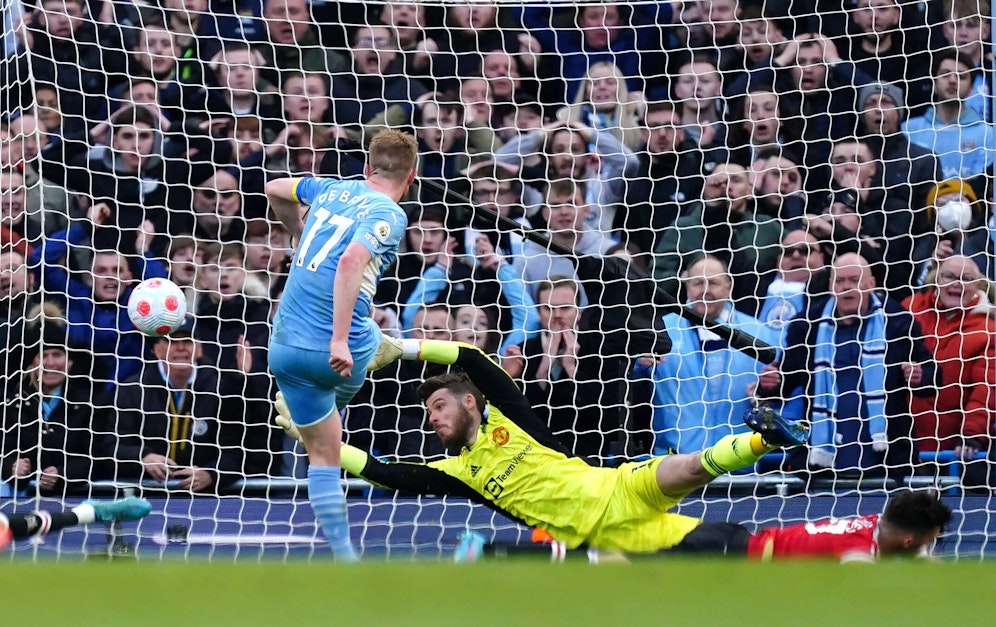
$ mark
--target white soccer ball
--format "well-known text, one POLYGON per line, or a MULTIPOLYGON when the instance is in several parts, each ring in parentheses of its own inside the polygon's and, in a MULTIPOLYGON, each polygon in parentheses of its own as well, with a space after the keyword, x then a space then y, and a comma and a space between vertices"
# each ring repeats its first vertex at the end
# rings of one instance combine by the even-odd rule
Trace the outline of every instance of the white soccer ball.
POLYGON ((127 307, 129 317, 137 330, 150 337, 160 337, 171 333, 181 326, 187 313, 187 304, 185 296, 181 288, 168 279, 152 278, 144 281, 134 288, 129 298, 127 307))

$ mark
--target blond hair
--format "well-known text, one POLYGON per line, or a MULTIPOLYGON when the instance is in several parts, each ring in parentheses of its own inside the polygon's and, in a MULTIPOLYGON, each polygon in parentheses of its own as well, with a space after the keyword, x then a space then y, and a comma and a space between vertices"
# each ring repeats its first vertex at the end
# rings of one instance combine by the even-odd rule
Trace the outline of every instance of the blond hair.
POLYGON ((387 130, 376 135, 370 144, 368 161, 371 172, 394 181, 406 181, 410 173, 414 169, 418 150, 416 141, 412 135, 395 130, 387 130))

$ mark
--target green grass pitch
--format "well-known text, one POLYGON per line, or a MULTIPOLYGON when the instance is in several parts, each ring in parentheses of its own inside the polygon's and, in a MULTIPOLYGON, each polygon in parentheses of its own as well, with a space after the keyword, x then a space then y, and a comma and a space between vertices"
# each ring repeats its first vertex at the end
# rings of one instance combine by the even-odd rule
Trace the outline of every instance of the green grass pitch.
POLYGON ((996 562, 903 562, 844 566, 829 562, 758 564, 723 560, 669 561, 592 566, 585 563, 550 564, 545 562, 504 560, 466 565, 429 562, 372 562, 351 566, 324 563, 118 562, 4 563, 0 566, 0 622, 5 625, 267 625, 328 625, 351 627, 390 625, 460 626, 464 627, 538 625, 731 625, 799 625, 803 627, 861 625, 945 625, 963 621, 983 625, 989 612, 991 584, 996 578, 996 562))

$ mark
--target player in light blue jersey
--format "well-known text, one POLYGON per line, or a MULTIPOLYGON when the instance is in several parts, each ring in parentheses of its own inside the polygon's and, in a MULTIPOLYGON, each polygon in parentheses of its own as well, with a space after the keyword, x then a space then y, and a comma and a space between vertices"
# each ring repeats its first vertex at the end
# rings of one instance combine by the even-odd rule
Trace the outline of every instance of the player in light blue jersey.
POLYGON ((299 429, 309 458, 308 487, 312 507, 337 560, 354 561, 358 558, 350 541, 346 505, 340 478, 341 419, 339 414, 360 387, 368 367, 380 348, 382 335, 371 317, 371 299, 383 272, 394 259, 408 220, 398 204, 414 180, 417 146, 412 136, 396 131, 378 133, 370 145, 364 180, 347 181, 322 178, 283 178, 267 183, 266 193, 273 210, 297 242, 289 277, 275 317, 268 362, 299 429), (310 206, 305 215, 301 206, 310 206))

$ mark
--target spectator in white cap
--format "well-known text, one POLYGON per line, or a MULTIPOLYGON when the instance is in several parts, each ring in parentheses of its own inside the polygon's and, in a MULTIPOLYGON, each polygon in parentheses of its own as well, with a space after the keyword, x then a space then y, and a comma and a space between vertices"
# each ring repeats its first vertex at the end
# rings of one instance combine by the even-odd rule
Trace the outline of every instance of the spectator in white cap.
POLYGON ((962 255, 969 258, 977 265, 983 276, 993 276, 994 264, 986 221, 985 201, 981 203, 972 185, 962 180, 950 179, 933 186, 928 194, 927 213, 936 234, 936 244, 932 257, 921 264, 915 277, 916 286, 926 285, 931 271, 936 269, 940 263, 954 255, 962 255))
POLYGON ((941 167, 937 156, 927 148, 910 143, 906 135, 901 132, 901 124, 905 117, 904 95, 902 88, 890 83, 872 83, 859 89, 857 102, 860 118, 859 130, 881 166, 878 183, 885 189, 888 196, 917 211, 923 210, 927 204, 927 194, 935 183, 943 179, 941 167))

